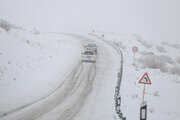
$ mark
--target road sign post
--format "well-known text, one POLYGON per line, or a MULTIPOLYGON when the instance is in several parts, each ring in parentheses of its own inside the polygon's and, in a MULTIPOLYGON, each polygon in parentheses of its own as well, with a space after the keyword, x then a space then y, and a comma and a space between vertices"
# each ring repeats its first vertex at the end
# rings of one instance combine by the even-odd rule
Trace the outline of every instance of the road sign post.
POLYGON ((138 47, 137 46, 133 46, 132 49, 133 54, 134 52, 134 66, 135 64, 135 54, 138 50, 138 47))
POLYGON ((145 90, 146 84, 151 85, 151 82, 149 77, 147 73, 145 73, 139 81, 139 84, 144 84, 143 94, 142 98, 142 102, 140 106, 140 120, 147 120, 147 102, 144 101, 145 90))
POLYGON ((122 120, 126 120, 126 117, 123 117, 122 120))
POLYGON ((142 99, 142 103, 144 101, 144 97, 146 84, 151 85, 151 82, 149 77, 147 73, 145 73, 139 81, 139 84, 144 84, 143 94, 142 99))
POLYGON ((144 84, 143 94, 142 101, 144 101, 144 97, 145 91, 145 85, 147 84, 144 84))

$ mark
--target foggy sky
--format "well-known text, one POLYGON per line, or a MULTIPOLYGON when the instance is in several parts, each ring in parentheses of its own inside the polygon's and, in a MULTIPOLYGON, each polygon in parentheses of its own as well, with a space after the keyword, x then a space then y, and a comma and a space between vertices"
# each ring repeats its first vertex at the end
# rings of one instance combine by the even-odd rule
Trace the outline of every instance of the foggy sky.
POLYGON ((36 28, 43 31, 55 31, 64 32, 79 31, 89 31, 93 29, 101 31, 117 32, 141 35, 143 39, 151 41, 165 41, 180 42, 180 0, 0 0, 0 18, 8 21, 12 23, 23 27, 29 29, 36 28))

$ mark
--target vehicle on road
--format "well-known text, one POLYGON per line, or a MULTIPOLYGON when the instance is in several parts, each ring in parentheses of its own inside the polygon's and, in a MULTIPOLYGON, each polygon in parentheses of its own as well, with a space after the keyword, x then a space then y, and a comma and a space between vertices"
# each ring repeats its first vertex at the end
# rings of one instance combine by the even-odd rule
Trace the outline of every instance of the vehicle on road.
POLYGON ((89 50, 85 50, 82 54, 82 62, 91 62, 95 63, 96 61, 96 55, 94 51, 89 50))
POLYGON ((89 44, 88 44, 83 47, 87 50, 90 50, 95 52, 96 55, 97 53, 97 45, 93 43, 89 44))

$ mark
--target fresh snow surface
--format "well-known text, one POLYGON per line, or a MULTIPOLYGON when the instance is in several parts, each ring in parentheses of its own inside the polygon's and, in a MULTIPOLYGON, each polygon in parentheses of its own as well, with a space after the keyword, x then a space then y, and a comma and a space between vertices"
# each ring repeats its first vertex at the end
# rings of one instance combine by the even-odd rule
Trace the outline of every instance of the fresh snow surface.
POLYGON ((68 37, 64 35, 56 33, 41 33, 37 34, 23 30, 13 29, 11 31, 7 32, 0 28, 1 33, 0 34, 0 99, 0 115, 17 109, 30 104, 42 98, 47 96, 49 94, 55 89, 63 82, 68 71, 75 64, 79 61, 81 51, 80 42, 76 40, 71 37, 68 37))
MULTIPOLYGON (((78 120, 119 120, 116 114, 114 106, 114 101, 115 87, 117 83, 117 73, 119 70, 121 59, 116 50, 98 38, 87 33, 68 33, 64 34, 60 33, 42 33, 36 30, 32 31, 29 31, 21 29, 12 29, 8 32, 1 28, 0 29, 0 102, 0 115, 2 120, 36 120, 65 120, 69 119, 78 120), (97 63, 81 63, 81 53, 83 50, 82 41, 87 39, 94 40, 98 46, 97 63)), ((94 32, 92 33, 100 36, 104 33, 104 38, 102 39, 108 40, 119 46, 123 53, 123 57, 124 63, 122 80, 120 92, 121 94, 121 108, 123 115, 129 120, 139 119, 139 110, 142 97, 143 85, 137 83, 146 71, 151 79, 152 85, 146 85, 145 100, 148 104, 148 119, 157 120, 179 120, 180 116, 180 107, 178 103, 180 100, 179 93, 180 95, 180 55, 179 57, 180 47, 178 44, 172 44, 167 42, 161 43, 153 43, 145 42, 143 39, 136 35, 129 35, 111 32, 111 33, 94 32), (135 64, 134 61, 134 55, 132 52, 132 46, 137 46, 139 49, 135 56, 135 64)))
MULTIPOLYGON (((0 96, 3 98, 0 100, 2 120, 6 120, 15 119, 19 120, 24 119, 28 120, 33 119, 44 120, 49 119, 54 120, 58 119, 93 120, 102 119, 106 120, 113 119, 119 120, 115 112, 114 103, 114 92, 117 79, 117 72, 120 65, 119 61, 120 58, 114 49, 102 41, 92 37, 87 34, 70 34, 48 33, 41 33, 35 34, 31 32, 14 29, 8 32, 2 31, 2 57, 5 63, 1 63, 2 68, 6 68, 7 73, 2 77, 0 90, 1 88, 0 96), (80 53, 82 52, 82 41, 88 39, 95 40, 98 46, 97 63, 83 63, 77 64, 81 59, 80 53), (10 43, 14 43, 11 49, 6 47, 10 43), (11 75, 12 80, 7 78, 6 74, 11 75), (7 72, 16 72, 15 76, 7 72), (14 64, 19 60, 19 64, 14 64), (50 95, 55 89, 55 92, 51 95, 50 95), (39 63, 39 57, 41 58, 39 63)), ((5 71, 1 72, 4 74, 5 71)))
POLYGON ((147 42, 137 35, 131 35, 118 33, 108 32, 98 32, 94 34, 101 36, 104 34, 104 39, 109 40, 117 44, 121 49, 123 53, 124 64, 123 71, 122 82, 120 91, 122 100, 121 103, 121 109, 125 117, 129 120, 138 120, 140 112, 140 104, 142 101, 142 96, 144 85, 138 83, 142 76, 147 72, 150 78, 152 85, 146 85, 145 96, 145 101, 147 101, 148 110, 147 113, 147 118, 151 120, 180 120, 180 103, 179 105, 180 97, 180 53, 179 55, 180 49, 180 44, 172 44, 169 42, 157 42, 155 43, 147 42), (135 55, 135 65, 134 62, 134 54, 132 51, 132 46, 137 46, 139 50, 135 55))

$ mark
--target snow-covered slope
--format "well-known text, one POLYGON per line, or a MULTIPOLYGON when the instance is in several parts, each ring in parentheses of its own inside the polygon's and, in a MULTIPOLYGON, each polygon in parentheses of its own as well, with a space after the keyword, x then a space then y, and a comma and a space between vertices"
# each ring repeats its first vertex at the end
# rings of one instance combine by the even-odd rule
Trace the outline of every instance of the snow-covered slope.
POLYGON ((160 42, 153 43, 147 42, 141 38, 137 35, 129 35, 118 33, 105 33, 99 32, 94 34, 100 35, 104 34, 104 39, 109 40, 113 42, 118 44, 121 49, 123 53, 124 59, 124 65, 122 82, 120 91, 122 100, 121 107, 124 116, 129 120, 135 120, 139 119, 140 110, 140 104, 142 101, 142 97, 143 89, 144 85, 138 83, 141 78, 145 72, 147 72, 153 85, 146 85, 145 97, 145 101, 147 101, 148 107, 148 119, 155 120, 179 120, 180 116, 180 103, 179 105, 180 97, 180 53, 179 55, 180 49, 180 44, 172 44, 169 42, 160 42), (134 54, 132 51, 132 46, 136 46, 140 49, 135 55, 135 65, 134 62, 134 54))
MULTIPOLYGON (((110 119, 118 119, 115 114, 114 97, 115 88, 117 80, 117 74, 120 64, 120 56, 118 56, 117 51, 97 37, 89 35, 86 33, 63 34, 57 33, 42 33, 36 30, 30 31, 5 23, 7 26, 0 25, 0 110, 0 116, 2 119, 9 120, 15 117, 17 120, 26 119, 37 119, 42 120, 51 118, 52 119, 74 119, 81 120, 85 119, 89 120, 110 119), (81 41, 88 39, 94 40, 98 45, 98 50, 97 61, 95 64, 79 63, 82 51, 81 42, 81 41), (48 97, 57 87, 59 91, 50 97, 48 97), (46 97, 49 98, 42 101, 40 101, 46 97), (60 87, 63 82, 65 84, 60 87), (36 114, 32 112, 40 112, 36 114)), ((139 119, 140 105, 142 99, 143 85, 137 83, 146 71, 151 79, 152 85, 146 85, 145 100, 148 104, 148 119, 159 120, 159 119, 168 120, 179 120, 180 116, 180 106, 178 103, 180 100, 180 55, 179 57, 180 48, 180 44, 172 44, 168 42, 159 42, 153 43, 147 42, 137 35, 130 35, 118 33, 108 33, 96 32, 92 33, 100 36, 104 34, 103 39, 108 40, 119 46, 123 53, 123 61, 124 63, 122 81, 120 90, 121 96, 121 108, 123 115, 129 120, 139 119), (135 56, 135 63, 134 60, 134 55, 132 51, 132 46, 137 46, 139 49, 135 56)))
POLYGON ((16 29, 14 28, 8 31, 2 27, 0 27, 0 99, 0 116, 3 115, 30 104, 42 98, 47 96, 49 94, 63 82, 64 78, 69 70, 79 61, 81 50, 81 45, 79 41, 71 37, 68 37, 62 34, 54 33, 41 33, 37 31, 28 31, 21 29, 16 29))

